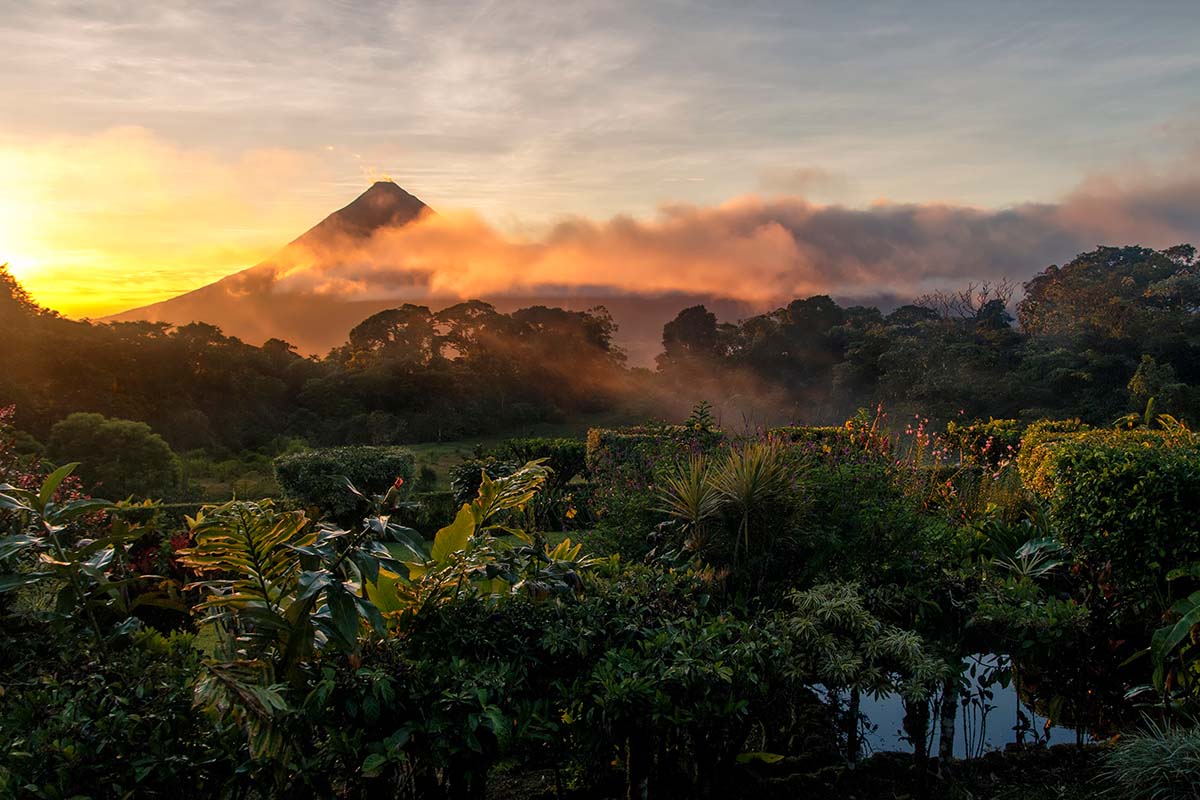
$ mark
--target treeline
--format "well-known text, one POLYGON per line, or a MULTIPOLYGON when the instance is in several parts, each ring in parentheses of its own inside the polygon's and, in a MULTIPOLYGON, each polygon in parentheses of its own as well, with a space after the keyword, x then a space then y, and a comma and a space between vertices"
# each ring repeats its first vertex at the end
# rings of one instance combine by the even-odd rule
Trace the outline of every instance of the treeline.
POLYGON ((603 307, 583 313, 539 306, 504 314, 478 300, 437 311, 410 304, 375 314, 350 331, 346 342, 323 358, 302 358, 290 344, 273 338, 257 348, 202 322, 179 326, 146 322, 102 324, 72 321, 34 304, 8 272, 0 268, 0 406, 17 405, 19 426, 44 442, 54 423, 79 410, 146 422, 177 450, 279 450, 293 436, 324 445, 447 440, 612 408, 632 398, 658 405, 663 416, 672 416, 701 399, 711 399, 731 424, 735 408, 749 421, 825 423, 846 419, 861 407, 883 405, 896 414, 916 413, 937 419, 1075 417, 1102 423, 1155 402, 1156 411, 1195 420, 1200 407, 1200 279, 1195 248, 1184 244, 1161 252, 1139 247, 1102 247, 1034 276, 1013 310, 1014 285, 976 285, 955 293, 933 293, 886 314, 874 307, 842 307, 827 296, 810 297, 735 324, 722 324, 701 305, 683 310, 665 326, 657 372, 628 368, 613 341, 615 325, 603 307))
POLYGON ((811 297, 736 324, 721 324, 702 305, 686 309, 665 326, 659 369, 667 381, 716 400, 737 393, 773 394, 772 403, 786 402, 794 419, 819 424, 851 417, 857 408, 882 404, 892 412, 944 420, 993 416, 1022 419, 1077 417, 1102 424, 1131 411, 1143 411, 1152 397, 1156 411, 1195 420, 1200 412, 1200 267, 1193 246, 1182 245, 1162 251, 1138 247, 1101 247, 1062 266, 1051 266, 1028 282, 1012 316, 1013 284, 977 284, 955 293, 937 292, 885 314, 873 307, 842 307, 826 296, 811 297))
POLYGON ((413 304, 375 314, 350 331, 347 342, 321 359, 301 357, 289 343, 273 339, 257 348, 202 322, 178 326, 149 322, 102 324, 69 320, 36 305, 10 275, 0 267, 0 323, 5 345, 0 352, 0 407, 16 405, 18 426, 45 442, 54 424, 75 411, 146 422, 177 450, 203 449, 221 451, 276 448, 287 438, 302 437, 311 444, 370 444, 447 439, 610 407, 623 375, 623 353, 611 343, 614 325, 603 308, 583 313, 538 306, 503 315, 486 303, 471 300, 435 313, 413 304))

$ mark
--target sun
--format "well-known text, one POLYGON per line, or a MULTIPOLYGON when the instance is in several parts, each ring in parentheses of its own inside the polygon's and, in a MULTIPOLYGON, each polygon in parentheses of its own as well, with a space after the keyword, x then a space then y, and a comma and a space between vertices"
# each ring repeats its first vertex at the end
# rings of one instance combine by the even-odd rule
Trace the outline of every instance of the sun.
POLYGON ((30 244, 22 234, 26 229, 12 202, 0 197, 0 264, 7 263, 9 271, 20 281, 37 275, 37 259, 32 255, 30 244))

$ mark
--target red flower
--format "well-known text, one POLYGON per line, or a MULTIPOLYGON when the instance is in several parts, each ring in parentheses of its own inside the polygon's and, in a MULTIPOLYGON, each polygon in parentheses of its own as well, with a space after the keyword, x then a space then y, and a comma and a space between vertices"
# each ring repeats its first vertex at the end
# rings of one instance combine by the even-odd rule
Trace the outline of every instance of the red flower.
POLYGON ((402 487, 404 483, 404 479, 398 476, 395 480, 392 487, 398 490, 402 487))

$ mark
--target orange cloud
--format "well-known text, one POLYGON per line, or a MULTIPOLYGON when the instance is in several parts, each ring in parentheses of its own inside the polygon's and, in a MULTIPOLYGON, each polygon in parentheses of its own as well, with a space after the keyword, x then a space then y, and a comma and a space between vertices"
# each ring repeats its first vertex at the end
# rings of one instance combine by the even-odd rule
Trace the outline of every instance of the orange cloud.
POLYGON ((691 293, 726 297, 759 305, 819 293, 851 298, 888 295, 906 300, 934 288, 960 285, 971 280, 1029 277, 1053 261, 1064 261, 1099 244, 1138 244, 1161 247, 1200 239, 1200 176, 1185 174, 1168 178, 1145 178, 1129 184, 1092 179, 1056 204, 1029 204, 996 211, 945 204, 876 204, 866 208, 817 205, 798 198, 740 198, 716 207, 668 206, 649 221, 620 216, 604 221, 569 217, 538 238, 505 234, 469 210, 441 211, 404 227, 383 229, 371 238, 334 239, 314 248, 289 251, 269 283, 274 293, 319 295, 346 300, 414 299, 460 297, 691 293))

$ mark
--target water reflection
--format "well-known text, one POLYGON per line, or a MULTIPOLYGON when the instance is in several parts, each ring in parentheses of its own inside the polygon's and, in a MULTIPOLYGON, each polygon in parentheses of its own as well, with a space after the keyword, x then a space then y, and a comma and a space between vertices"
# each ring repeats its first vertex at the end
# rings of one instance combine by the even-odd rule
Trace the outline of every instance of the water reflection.
MULTIPOLYGON (((1044 730, 1045 718, 1037 715, 1025 702, 1019 702, 1014 685, 1003 686, 1000 680, 992 680, 1006 665, 998 655, 982 654, 966 659, 969 693, 973 699, 965 707, 959 706, 955 729, 954 756, 958 758, 974 757, 988 750, 1000 749, 1017 740, 1017 726, 1024 726, 1024 742, 1043 741, 1049 744, 1076 743, 1075 729, 1056 726, 1044 730), (1018 715, 1018 709, 1024 717, 1022 721, 1018 715)), ((876 699, 865 695, 861 700, 861 712, 868 720, 868 729, 863 737, 865 753, 887 751, 913 751, 903 731, 904 707, 902 699, 897 695, 888 695, 876 699)), ((930 754, 937 755, 940 741, 940 727, 935 713, 930 720, 930 754)))

